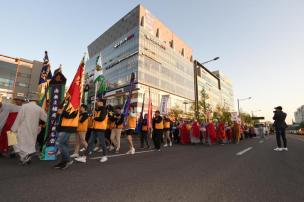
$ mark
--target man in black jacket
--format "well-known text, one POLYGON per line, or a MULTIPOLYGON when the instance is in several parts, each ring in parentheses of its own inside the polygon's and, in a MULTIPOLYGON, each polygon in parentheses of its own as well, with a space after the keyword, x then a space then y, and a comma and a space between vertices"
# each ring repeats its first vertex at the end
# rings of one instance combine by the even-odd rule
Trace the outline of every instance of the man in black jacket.
POLYGON ((160 151, 161 141, 163 133, 163 119, 160 115, 160 113, 157 109, 157 111, 155 111, 155 116, 152 121, 153 131, 153 139, 154 145, 156 150, 160 151))
POLYGON ((273 120, 274 120, 274 124, 273 124, 275 128, 276 132, 277 148, 273 149, 276 151, 288 151, 287 144, 286 135, 285 131, 287 127, 285 120, 287 116, 287 114, 286 113, 282 111, 282 107, 280 106, 279 106, 275 108, 273 120), (284 148, 281 148, 281 137, 282 137, 284 145, 284 148))

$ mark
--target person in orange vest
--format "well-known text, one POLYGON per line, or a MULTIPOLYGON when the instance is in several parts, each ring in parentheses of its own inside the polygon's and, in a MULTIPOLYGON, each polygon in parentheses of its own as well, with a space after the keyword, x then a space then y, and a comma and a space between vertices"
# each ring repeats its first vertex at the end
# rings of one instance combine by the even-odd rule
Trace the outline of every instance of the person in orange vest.
POLYGON ((167 147, 169 142, 169 146, 172 147, 172 142, 170 132, 171 134, 171 124, 172 126, 170 118, 166 116, 164 116, 164 122, 163 120, 164 128, 164 147, 167 147))
POLYGON ((115 114, 113 116, 114 127, 112 128, 111 133, 111 141, 115 148, 110 148, 110 152, 111 151, 115 149, 116 154, 117 153, 119 153, 120 147, 121 132, 122 132, 124 117, 122 113, 121 113, 121 108, 119 106, 115 108, 115 114))
POLYGON ((140 140, 141 142, 141 146, 142 150, 144 148, 144 144, 146 144, 148 150, 150 147, 148 140, 148 122, 147 120, 148 114, 145 114, 144 117, 143 121, 142 119, 141 132, 140 140))
POLYGON ((108 114, 108 118, 107 127, 105 134, 107 147, 110 151, 114 149, 114 148, 111 141, 111 132, 114 127, 115 123, 114 120, 114 116, 113 107, 111 105, 107 105, 108 114))
POLYGON ((155 116, 152 121, 153 131, 153 139, 154 145, 156 150, 160 151, 161 141, 161 140, 163 133, 164 126, 163 125, 163 119, 160 115, 160 113, 158 109, 156 112, 155 110, 155 116))
POLYGON ((61 119, 58 127, 57 128, 58 135, 57 144, 62 158, 61 162, 54 166, 55 168, 60 169, 65 169, 69 167, 74 162, 70 159, 69 150, 69 144, 68 144, 70 136, 76 133, 79 121, 78 110, 74 111, 70 108, 65 109, 63 105, 61 106, 60 106, 57 112, 58 115, 61 115, 61 119))
POLYGON ((107 127, 108 118, 106 106, 105 108, 105 100, 99 98, 96 102, 96 108, 94 112, 93 110, 93 128, 90 137, 87 150, 86 151, 86 155, 81 157, 76 158, 75 160, 79 162, 86 163, 87 156, 89 156, 92 152, 96 138, 98 138, 102 149, 103 155, 101 158, 100 162, 102 163, 107 161, 108 160, 107 155, 107 150, 105 140, 105 131, 107 127))
POLYGON ((71 155, 71 158, 75 158, 79 157, 80 146, 82 145, 86 150, 88 146, 88 145, 85 139, 86 133, 88 129, 88 125, 89 121, 88 117, 87 106, 83 104, 82 104, 80 108, 80 113, 79 120, 76 137, 76 143, 75 147, 74 154, 71 155))
POLYGON ((127 135, 129 147, 129 152, 128 150, 127 154, 135 154, 135 149, 133 143, 132 137, 135 133, 136 123, 137 119, 135 111, 135 107, 134 106, 130 106, 129 117, 128 115, 127 122, 126 135, 127 135))

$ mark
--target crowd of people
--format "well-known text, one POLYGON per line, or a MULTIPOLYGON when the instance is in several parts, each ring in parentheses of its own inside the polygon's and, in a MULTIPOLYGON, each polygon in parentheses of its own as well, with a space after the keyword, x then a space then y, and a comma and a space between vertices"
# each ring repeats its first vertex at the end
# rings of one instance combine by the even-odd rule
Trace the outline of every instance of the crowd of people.
MULTIPOLYGON (((56 127, 57 135, 57 139, 56 144, 58 149, 57 154, 60 160, 54 167, 60 169, 66 169, 74 162, 86 163, 95 151, 102 153, 100 161, 103 163, 108 161, 108 153, 121 153, 121 141, 122 135, 126 136, 128 144, 128 151, 126 154, 134 155, 137 149, 149 149, 153 146, 156 151, 160 151, 164 147, 171 147, 175 144, 206 144, 211 146, 217 144, 238 144, 243 137, 251 136, 247 134, 248 129, 242 126, 236 121, 229 123, 218 120, 210 120, 207 122, 200 122, 196 120, 184 119, 179 120, 169 115, 161 115, 159 111, 155 111, 151 121, 146 113, 138 124, 138 115, 135 111, 135 107, 131 105, 125 118, 120 106, 114 108, 110 105, 106 105, 106 100, 102 99, 97 99, 91 114, 86 105, 82 104, 79 110, 73 111, 63 106, 58 107, 57 115, 60 117, 56 127), (75 144, 70 144, 69 138, 75 135, 75 144), (140 148, 135 148, 134 141, 140 141, 140 148), (73 150, 72 154, 69 153, 73 150)), ((45 124, 47 117, 46 111, 37 105, 37 97, 33 96, 29 102, 25 102, 21 99, 15 99, 15 104, 0 103, 0 129, 1 133, 0 140, 0 153, 5 156, 15 154, 19 155, 21 164, 26 165, 30 163, 32 158, 36 151, 41 152, 46 140, 45 133, 45 124), (8 147, 7 134, 8 130, 17 134, 17 143, 12 148, 8 147)))

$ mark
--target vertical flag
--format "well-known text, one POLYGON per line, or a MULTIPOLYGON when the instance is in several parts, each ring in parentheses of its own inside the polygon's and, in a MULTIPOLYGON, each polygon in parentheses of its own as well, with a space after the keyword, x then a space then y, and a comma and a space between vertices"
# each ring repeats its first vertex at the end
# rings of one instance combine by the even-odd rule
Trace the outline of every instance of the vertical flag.
POLYGON ((39 105, 43 108, 45 109, 46 107, 46 100, 48 99, 47 94, 48 84, 51 79, 52 79, 52 75, 50 67, 49 59, 47 51, 45 51, 45 55, 43 61, 43 65, 41 71, 38 85, 39 97, 39 105))
POLYGON ((49 83, 49 87, 48 90, 50 95, 47 120, 45 133, 44 136, 45 144, 43 147, 40 158, 42 160, 56 160, 56 156, 55 156, 57 149, 55 144, 57 136, 56 129, 56 123, 58 122, 58 118, 57 113, 59 105, 63 102, 64 98, 65 88, 66 79, 59 68, 55 71, 54 75, 49 83))
POLYGON ((132 91, 134 90, 135 84, 135 74, 133 71, 131 75, 130 84, 129 93, 127 99, 125 103, 123 112, 124 118, 123 126, 125 127, 126 125, 127 120, 130 107, 131 103, 132 95, 132 91))
POLYGON ((139 133, 141 132, 141 130, 143 118, 144 114, 143 116, 144 110, 145 97, 145 93, 144 92, 143 97, 142 106, 140 115, 138 123, 136 128, 136 132, 139 133))
POLYGON ((84 67, 84 58, 83 58, 80 63, 80 64, 76 73, 69 89, 67 93, 67 98, 69 98, 69 102, 67 110, 71 110, 70 112, 78 110, 79 107, 81 103, 81 99, 83 87, 83 83, 84 67))
POLYGON ((160 108, 160 114, 164 115, 168 113, 167 107, 169 98, 169 95, 162 95, 161 99, 160 108))
POLYGON ((152 102, 150 92, 150 87, 149 89, 149 95, 148 108, 148 112, 147 125, 149 129, 152 128, 152 102))

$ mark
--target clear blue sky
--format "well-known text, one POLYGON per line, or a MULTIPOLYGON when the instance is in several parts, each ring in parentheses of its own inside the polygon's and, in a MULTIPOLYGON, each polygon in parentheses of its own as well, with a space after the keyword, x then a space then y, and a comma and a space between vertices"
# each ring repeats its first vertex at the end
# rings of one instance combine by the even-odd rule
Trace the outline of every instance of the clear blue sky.
POLYGON ((207 65, 211 70, 220 69, 230 77, 234 85, 235 98, 240 98, 252 96, 253 100, 241 102, 241 107, 244 111, 263 110, 256 115, 264 115, 271 120, 273 107, 281 104, 287 113, 289 122, 293 119, 293 113, 300 105, 304 104, 304 57, 304 0, 233 0, 229 1, 223 0, 148 0, 144 1, 130 0, 95 1, 33 0, 21 1, 8 0, 0 3, 0 54, 42 60, 44 50, 48 50, 50 59, 54 68, 62 64, 66 75, 71 80, 81 59, 89 44, 113 24, 138 4, 142 3, 157 17, 161 20, 186 42, 193 50, 195 59, 202 61, 218 56, 222 59, 207 65))

